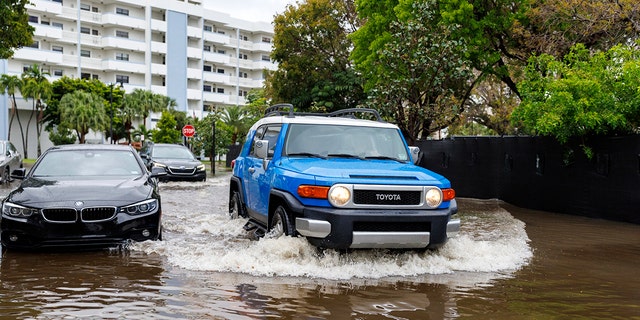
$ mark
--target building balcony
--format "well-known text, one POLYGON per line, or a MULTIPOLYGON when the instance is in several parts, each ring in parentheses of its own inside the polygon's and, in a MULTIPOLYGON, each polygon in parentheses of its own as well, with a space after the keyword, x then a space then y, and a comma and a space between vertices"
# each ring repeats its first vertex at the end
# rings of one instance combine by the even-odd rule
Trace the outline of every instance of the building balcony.
POLYGON ((63 62, 63 54, 58 52, 48 51, 27 47, 26 48, 22 48, 15 51, 12 59, 30 61, 34 61, 40 64, 46 64, 44 63, 53 64, 59 64, 63 62))
POLYGON ((187 56, 188 58, 197 59, 199 60, 202 59, 202 49, 198 48, 187 47, 187 56))
POLYGON ((116 26, 123 27, 140 30, 145 30, 146 26, 145 19, 138 18, 112 13, 102 14, 102 24, 106 27, 111 27, 116 26))
POLYGON ((230 37, 227 35, 222 34, 214 32, 204 32, 203 36, 203 40, 211 42, 216 44, 229 45, 230 41, 230 37))
POLYGON ((25 6, 29 12, 34 12, 39 13, 43 15, 43 17, 49 17, 59 15, 62 13, 62 3, 55 2, 51 1, 35 0, 31 0, 30 3, 25 6))
POLYGON ((204 53, 203 51, 203 60, 206 62, 212 63, 223 64, 227 65, 230 61, 230 57, 228 55, 224 54, 214 53, 205 51, 204 53))
POLYGON ((135 73, 142 74, 146 73, 147 69, 146 65, 143 63, 130 62, 128 61, 114 60, 109 59, 109 60, 101 60, 101 66, 103 70, 104 70, 135 73))
POLYGON ((136 40, 134 40, 112 36, 108 37, 102 37, 102 43, 104 48, 115 49, 131 50, 136 51, 145 51, 146 49, 145 42, 136 40))
POLYGON ((151 73, 154 75, 166 75, 167 73, 167 66, 163 64, 153 63, 152 64, 151 69, 151 73))
POLYGON ((60 28, 47 25, 37 24, 33 24, 31 25, 35 27, 34 36, 38 37, 42 37, 50 39, 61 39, 63 35, 63 30, 60 28))

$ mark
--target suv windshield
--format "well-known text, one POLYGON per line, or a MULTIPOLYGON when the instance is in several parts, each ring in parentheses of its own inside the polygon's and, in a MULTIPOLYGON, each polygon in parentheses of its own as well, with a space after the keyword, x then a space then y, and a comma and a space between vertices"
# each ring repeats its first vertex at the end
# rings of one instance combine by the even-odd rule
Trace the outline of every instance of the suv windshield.
POLYGON ((401 136, 397 129, 390 128, 330 125, 322 124, 291 124, 289 129, 284 147, 285 155, 290 156, 342 157, 353 157, 363 159, 390 159, 400 161, 407 161, 409 157, 401 136))
POLYGON ((178 159, 193 160, 194 158, 193 154, 186 147, 175 145, 177 146, 163 146, 157 145, 153 147, 152 155, 154 158, 173 159, 178 159))

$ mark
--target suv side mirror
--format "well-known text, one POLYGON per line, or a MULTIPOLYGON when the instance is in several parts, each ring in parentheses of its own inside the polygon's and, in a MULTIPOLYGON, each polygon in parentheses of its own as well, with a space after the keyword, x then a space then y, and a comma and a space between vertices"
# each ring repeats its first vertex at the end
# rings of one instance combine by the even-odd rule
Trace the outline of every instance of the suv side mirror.
POLYGON ((255 142, 254 149, 256 155, 263 160, 267 158, 268 154, 269 146, 269 141, 267 140, 259 140, 255 142))
POLYGON ((24 179, 26 175, 26 168, 19 168, 13 170, 10 175, 11 178, 20 179, 24 179))
POLYGON ((421 159, 420 148, 416 146, 410 146, 409 149, 413 164, 417 164, 419 163, 421 159))

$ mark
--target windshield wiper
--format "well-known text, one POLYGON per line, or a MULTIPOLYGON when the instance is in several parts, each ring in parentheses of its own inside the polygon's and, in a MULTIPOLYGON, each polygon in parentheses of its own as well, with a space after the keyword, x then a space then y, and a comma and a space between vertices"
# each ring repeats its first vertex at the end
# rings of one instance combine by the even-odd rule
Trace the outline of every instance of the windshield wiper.
POLYGON ((323 156, 324 155, 314 153, 306 152, 300 152, 296 153, 289 153, 288 156, 301 156, 314 157, 323 159, 327 159, 327 157, 323 156))
POLYGON ((394 157, 384 156, 367 156, 363 158, 366 159, 372 159, 387 160, 391 160, 403 163, 405 162, 399 159, 394 157))
POLYGON ((328 157, 339 157, 350 158, 354 158, 362 160, 364 160, 364 158, 357 155, 342 153, 338 153, 340 154, 328 154, 328 157))

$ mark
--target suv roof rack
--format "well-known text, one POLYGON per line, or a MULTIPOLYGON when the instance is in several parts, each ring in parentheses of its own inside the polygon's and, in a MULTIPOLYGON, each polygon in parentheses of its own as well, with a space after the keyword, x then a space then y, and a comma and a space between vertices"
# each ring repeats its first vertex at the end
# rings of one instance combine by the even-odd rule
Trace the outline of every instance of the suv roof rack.
POLYGON ((329 113, 320 113, 298 112, 294 112, 294 108, 292 104, 286 103, 282 103, 280 104, 276 104, 272 106, 267 108, 265 111, 264 117, 273 116, 286 116, 290 117, 301 116, 314 116, 337 117, 341 117, 356 118, 356 113, 369 114, 373 115, 378 122, 385 122, 381 117, 377 110, 368 108, 350 108, 337 110, 333 112, 329 113))

